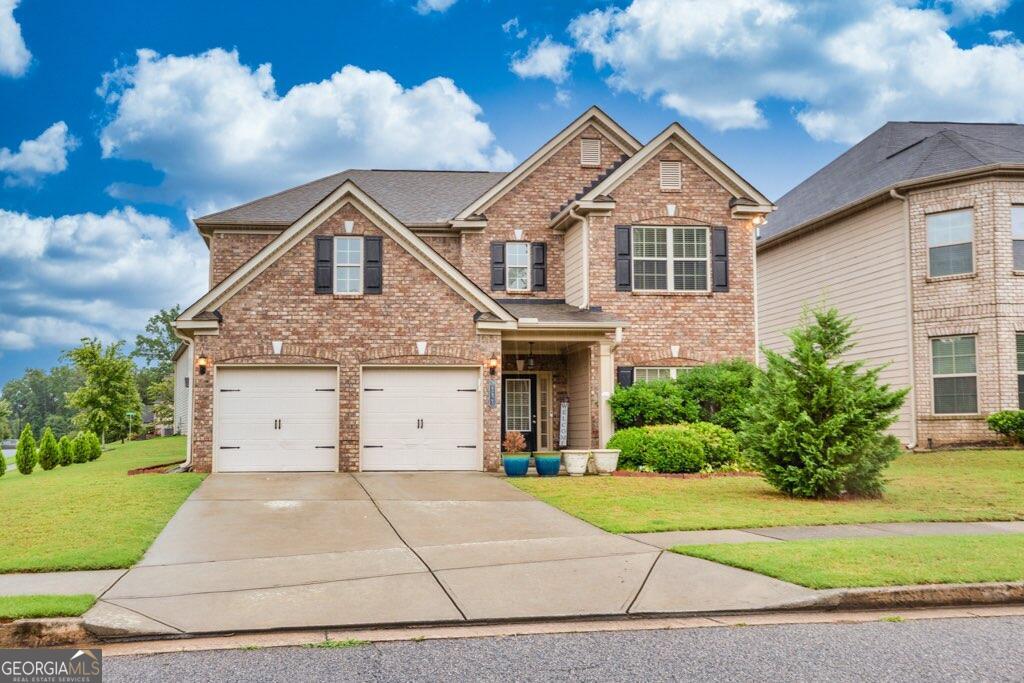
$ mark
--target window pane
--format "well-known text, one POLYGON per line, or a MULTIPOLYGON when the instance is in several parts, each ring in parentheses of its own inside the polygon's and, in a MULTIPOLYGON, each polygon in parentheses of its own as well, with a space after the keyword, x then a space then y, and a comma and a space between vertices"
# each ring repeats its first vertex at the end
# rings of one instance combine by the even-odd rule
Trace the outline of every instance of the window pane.
POLYGON ((667 253, 666 230, 663 228, 634 228, 633 237, 633 252, 634 258, 667 258, 667 253))
POLYGON ((528 268, 521 266, 509 266, 508 271, 508 278, 507 289, 512 290, 523 291, 528 289, 528 268))
POLYGON ((1018 372, 1024 372, 1024 334, 1016 334, 1016 345, 1017 367, 1018 372))
POLYGON ((674 258, 692 258, 707 259, 707 231, 703 228, 678 228, 673 230, 673 237, 674 245, 673 254, 674 258))
POLYGON ((529 266, 529 244, 524 242, 510 242, 506 244, 506 261, 509 266, 529 266))
POLYGON ((1024 375, 1018 375, 1017 387, 1018 391, 1018 408, 1024 409, 1024 375))
POLYGON ((690 291, 705 291, 707 288, 707 261, 674 261, 674 287, 677 290, 690 291))
POLYGON ((1024 240, 1019 240, 1015 239, 1013 242, 1013 270, 1024 271, 1024 240))
POLYGON ((940 414, 963 413, 977 413, 976 377, 954 377, 952 378, 937 378, 933 380, 935 396, 935 413, 940 414))
POLYGON ((634 382, 646 382, 671 379, 671 368, 648 368, 638 367, 634 369, 634 382))
POLYGON ((973 213, 971 209, 955 211, 929 215, 926 219, 927 223, 928 245, 930 247, 968 242, 972 240, 973 213))
POLYGON ((667 290, 667 265, 666 261, 638 260, 634 261, 634 288, 644 290, 667 290))
POLYGON ((362 238, 356 237, 341 237, 335 239, 335 261, 336 265, 357 266, 361 264, 362 260, 362 238))
POLYGON ((506 431, 517 431, 523 433, 528 433, 532 431, 531 418, 531 404, 530 379, 506 379, 505 384, 504 398, 505 408, 505 425, 506 431))
POLYGON ((341 293, 358 293, 362 291, 361 280, 361 268, 350 266, 340 266, 336 268, 336 292, 341 293))
POLYGON ((1013 239, 1024 239, 1024 206, 1013 206, 1011 209, 1011 217, 1012 235, 1013 239))
POLYGON ((973 266, 972 243, 929 248, 929 274, 933 277, 973 272, 973 266))
POLYGON ((976 342, 973 336, 964 335, 964 336, 931 339, 932 353, 933 374, 939 375, 976 373, 976 342))

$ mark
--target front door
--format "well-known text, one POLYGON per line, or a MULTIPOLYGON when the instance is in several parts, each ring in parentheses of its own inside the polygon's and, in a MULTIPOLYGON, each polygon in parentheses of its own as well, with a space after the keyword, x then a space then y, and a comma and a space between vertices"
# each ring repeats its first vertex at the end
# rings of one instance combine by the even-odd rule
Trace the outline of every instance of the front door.
POLYGON ((526 450, 531 452, 536 450, 537 444, 536 427, 537 423, 536 390, 536 377, 532 375, 518 375, 512 374, 503 376, 502 440, 507 432, 516 431, 522 434, 526 442, 526 450))

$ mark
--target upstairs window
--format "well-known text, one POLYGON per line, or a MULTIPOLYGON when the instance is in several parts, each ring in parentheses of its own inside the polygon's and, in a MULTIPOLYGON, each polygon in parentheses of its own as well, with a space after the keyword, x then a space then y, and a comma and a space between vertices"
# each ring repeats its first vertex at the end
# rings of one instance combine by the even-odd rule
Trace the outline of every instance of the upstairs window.
POLYGON ((962 336, 931 338, 934 414, 973 414, 978 412, 977 403, 976 343, 974 336, 964 335, 962 336))
POLYGON ((926 217, 929 264, 928 275, 934 277, 973 273, 973 210, 967 209, 929 215, 926 217))
POLYGON ((633 290, 652 290, 702 292, 709 291, 709 268, 708 229, 703 227, 633 227, 633 290))
POLYGON ((588 167, 601 167, 601 140, 598 138, 583 138, 581 141, 581 166, 588 167))
POLYGON ((530 290, 530 242, 506 242, 506 273, 507 291, 525 292, 530 290))
POLYGON ((362 273, 363 261, 363 239, 359 237, 334 237, 334 253, 335 277, 334 292, 338 294, 358 294, 362 292, 363 277, 362 273))
POLYGON ((1011 207, 1011 223, 1013 258, 1013 269, 1017 271, 1024 271, 1024 205, 1015 205, 1011 207))
POLYGON ((660 165, 660 188, 663 190, 677 190, 681 189, 681 162, 677 161, 662 161, 660 165))

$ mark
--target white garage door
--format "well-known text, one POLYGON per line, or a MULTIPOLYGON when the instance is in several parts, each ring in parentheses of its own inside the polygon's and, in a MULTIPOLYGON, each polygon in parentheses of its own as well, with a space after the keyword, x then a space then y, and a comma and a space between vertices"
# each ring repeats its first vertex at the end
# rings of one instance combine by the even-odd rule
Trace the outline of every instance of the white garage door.
POLYGON ((362 470, 481 470, 479 412, 480 414, 479 370, 475 368, 364 368, 363 373, 362 412, 362 470))
POLYGON ((338 467, 338 406, 337 375, 335 368, 242 368, 220 367, 216 371, 214 467, 216 471, 229 472, 252 471, 335 471, 338 467))

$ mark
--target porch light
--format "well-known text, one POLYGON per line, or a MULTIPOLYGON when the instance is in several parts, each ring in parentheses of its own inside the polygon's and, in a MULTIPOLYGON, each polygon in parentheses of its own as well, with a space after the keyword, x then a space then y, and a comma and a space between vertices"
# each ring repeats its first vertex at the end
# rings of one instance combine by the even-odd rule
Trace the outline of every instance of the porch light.
POLYGON ((492 353, 492 355, 488 361, 488 365, 489 373, 492 377, 496 374, 496 370, 498 366, 499 361, 496 353, 492 353))
POLYGON ((209 360, 205 355, 200 355, 197 360, 198 371, 200 375, 205 375, 207 371, 207 368, 209 360))
POLYGON ((526 367, 531 370, 533 370, 535 366, 535 360, 532 351, 532 346, 533 342, 529 342, 529 351, 528 356, 526 362, 526 367))

